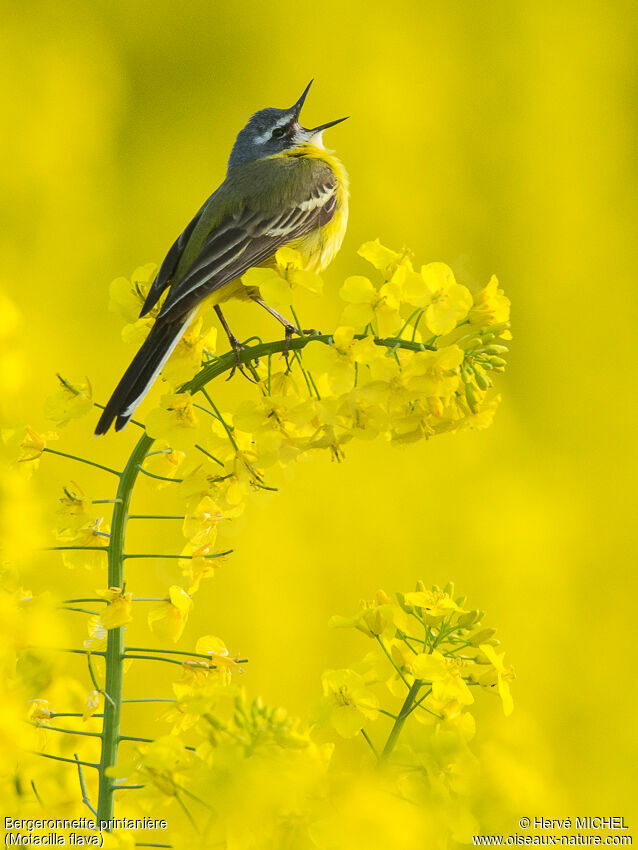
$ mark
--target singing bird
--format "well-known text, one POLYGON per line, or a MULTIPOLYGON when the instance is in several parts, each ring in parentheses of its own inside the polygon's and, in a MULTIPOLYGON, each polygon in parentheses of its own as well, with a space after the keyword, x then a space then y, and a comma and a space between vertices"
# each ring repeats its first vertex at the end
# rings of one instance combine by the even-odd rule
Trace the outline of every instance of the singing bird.
POLYGON ((105 434, 115 419, 115 431, 124 428, 156 379, 166 361, 200 308, 213 306, 235 352, 236 364, 241 369, 239 354, 242 348, 230 329, 218 305, 232 298, 253 299, 283 324, 287 339, 299 329, 260 299, 259 290, 242 285, 241 276, 251 267, 273 265, 276 251, 286 245, 300 252, 305 269, 320 271, 332 260, 343 242, 348 216, 348 176, 341 162, 323 146, 323 131, 347 119, 341 118, 310 129, 301 126, 298 119, 312 80, 294 105, 287 109, 266 108, 255 113, 238 135, 231 152, 225 180, 207 200, 169 250, 149 290, 139 316, 147 315, 167 288, 168 293, 149 334, 116 387, 97 424, 95 434, 105 434))

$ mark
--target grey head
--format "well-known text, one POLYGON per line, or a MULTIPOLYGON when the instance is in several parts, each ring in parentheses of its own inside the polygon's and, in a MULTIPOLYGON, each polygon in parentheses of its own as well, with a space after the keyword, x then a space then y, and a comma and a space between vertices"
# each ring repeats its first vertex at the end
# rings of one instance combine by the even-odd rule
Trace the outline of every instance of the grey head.
POLYGON ((228 171, 239 165, 296 148, 306 143, 310 143, 322 147, 322 135, 324 130, 345 120, 345 118, 335 120, 311 129, 307 129, 301 126, 298 120, 301 109, 312 84, 312 79, 301 96, 293 106, 287 109, 266 108, 255 113, 245 127, 239 132, 231 153, 228 164, 228 171))

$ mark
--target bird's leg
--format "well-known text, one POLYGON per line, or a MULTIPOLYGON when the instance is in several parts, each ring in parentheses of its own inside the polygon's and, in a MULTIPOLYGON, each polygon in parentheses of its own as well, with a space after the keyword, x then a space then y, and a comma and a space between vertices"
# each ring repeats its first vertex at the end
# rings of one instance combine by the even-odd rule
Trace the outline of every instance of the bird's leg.
POLYGON ((267 304, 264 300, 259 297, 255 297, 254 300, 282 324, 285 330, 285 345, 282 353, 288 366, 289 349, 290 341, 294 333, 302 337, 309 332, 301 332, 296 326, 283 316, 267 304))
POLYGON ((257 381, 246 373, 245 369, 240 357, 241 350, 245 350, 246 346, 242 345, 234 335, 231 330, 219 306, 215 304, 214 308, 216 313, 223 328, 227 335, 230 345, 233 350, 235 357, 235 364, 232 369, 227 380, 231 379, 237 369, 247 379, 255 384, 257 381))

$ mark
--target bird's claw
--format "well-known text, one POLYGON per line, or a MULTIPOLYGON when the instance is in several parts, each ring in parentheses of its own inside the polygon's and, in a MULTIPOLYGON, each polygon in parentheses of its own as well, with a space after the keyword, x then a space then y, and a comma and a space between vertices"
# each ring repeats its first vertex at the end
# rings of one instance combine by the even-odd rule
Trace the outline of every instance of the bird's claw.
POLYGON ((244 367, 244 364, 241 359, 241 352, 247 350, 248 346, 241 344, 235 337, 229 338, 229 340, 234 353, 235 362, 226 380, 228 381, 232 378, 236 371, 238 371, 248 380, 252 383, 258 383, 258 379, 250 376, 246 371, 244 367))

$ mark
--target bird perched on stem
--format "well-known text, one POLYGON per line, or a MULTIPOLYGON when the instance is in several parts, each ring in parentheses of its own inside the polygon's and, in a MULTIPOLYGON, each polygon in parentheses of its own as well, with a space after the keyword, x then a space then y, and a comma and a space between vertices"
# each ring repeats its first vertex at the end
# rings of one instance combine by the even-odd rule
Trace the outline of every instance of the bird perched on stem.
POLYGON ((287 339, 302 332, 261 299, 257 289, 244 286, 239 278, 251 267, 273 265, 276 251, 286 245, 299 251, 306 269, 320 271, 331 261, 341 246, 347 224, 348 206, 348 177, 339 160, 323 147, 323 131, 347 119, 341 118, 308 130, 300 125, 298 118, 312 81, 294 105, 287 109, 266 108, 256 113, 238 135, 229 158, 226 179, 207 200, 169 250, 148 293, 140 315, 147 315, 167 288, 168 294, 150 332, 117 386, 97 423, 96 434, 105 434, 115 419, 115 431, 123 429, 159 374, 169 356, 201 307, 213 306, 233 348, 238 369, 243 369, 239 355, 242 347, 231 331, 218 305, 232 298, 253 299, 283 324, 287 339))

